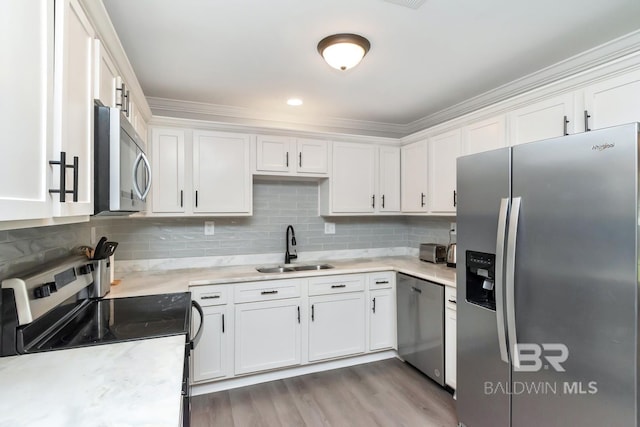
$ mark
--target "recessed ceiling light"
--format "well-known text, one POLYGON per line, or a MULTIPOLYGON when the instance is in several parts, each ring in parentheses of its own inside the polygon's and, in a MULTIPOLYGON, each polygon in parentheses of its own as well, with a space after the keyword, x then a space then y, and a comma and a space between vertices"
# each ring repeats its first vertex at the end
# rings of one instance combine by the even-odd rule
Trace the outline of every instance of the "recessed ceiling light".
POLYGON ((291 98, 287 100, 287 104, 290 106, 299 106, 303 104, 303 103, 302 99, 296 98, 291 98))

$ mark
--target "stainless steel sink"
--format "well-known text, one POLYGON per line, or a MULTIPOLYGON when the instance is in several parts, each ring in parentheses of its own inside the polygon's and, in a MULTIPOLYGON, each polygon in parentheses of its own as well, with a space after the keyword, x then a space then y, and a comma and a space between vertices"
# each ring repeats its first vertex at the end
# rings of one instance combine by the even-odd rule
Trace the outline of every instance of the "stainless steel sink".
POLYGON ((303 265, 295 266, 292 268, 296 271, 320 270, 335 268, 331 265, 327 264, 314 264, 312 265, 303 265))
POLYGON ((308 271, 329 269, 334 268, 332 265, 326 264, 310 264, 308 265, 303 265, 281 266, 276 266, 260 267, 256 268, 257 271, 263 273, 281 273, 299 271, 308 271))
POLYGON ((257 271, 263 273, 278 273, 291 272, 295 271, 293 268, 281 266, 278 266, 274 267, 260 267, 256 268, 257 271))

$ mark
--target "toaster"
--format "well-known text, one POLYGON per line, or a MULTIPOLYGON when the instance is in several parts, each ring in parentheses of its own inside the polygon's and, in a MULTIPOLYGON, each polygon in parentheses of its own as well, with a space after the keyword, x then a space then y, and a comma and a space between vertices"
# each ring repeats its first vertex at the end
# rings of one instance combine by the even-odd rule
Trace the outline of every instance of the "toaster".
POLYGON ((419 256, 420 260, 435 263, 442 263, 446 262, 447 258, 447 249, 445 245, 436 244, 434 243, 424 243, 420 245, 419 252, 419 256))

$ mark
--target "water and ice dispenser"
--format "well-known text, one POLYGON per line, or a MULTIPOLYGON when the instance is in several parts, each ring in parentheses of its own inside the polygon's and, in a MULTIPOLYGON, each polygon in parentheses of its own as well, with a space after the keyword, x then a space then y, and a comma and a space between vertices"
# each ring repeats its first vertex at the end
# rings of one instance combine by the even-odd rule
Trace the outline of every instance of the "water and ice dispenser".
POLYGON ((495 277, 495 254, 470 251, 466 251, 466 298, 468 302, 493 310, 496 308, 494 283, 495 277))

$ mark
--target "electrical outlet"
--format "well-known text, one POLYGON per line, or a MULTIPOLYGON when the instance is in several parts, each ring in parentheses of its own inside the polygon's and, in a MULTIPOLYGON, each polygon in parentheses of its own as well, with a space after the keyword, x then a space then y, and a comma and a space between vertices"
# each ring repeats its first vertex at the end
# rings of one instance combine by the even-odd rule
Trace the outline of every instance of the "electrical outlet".
POLYGON ((207 235, 214 235, 215 231, 215 222, 213 221, 205 221, 204 224, 204 234, 207 235))
POLYGON ((456 235, 457 233, 457 223, 455 222, 451 222, 450 225, 450 232, 452 235, 456 235))
POLYGON ((331 222, 325 222, 324 227, 324 233, 327 234, 335 234, 336 232, 336 224, 331 222))

